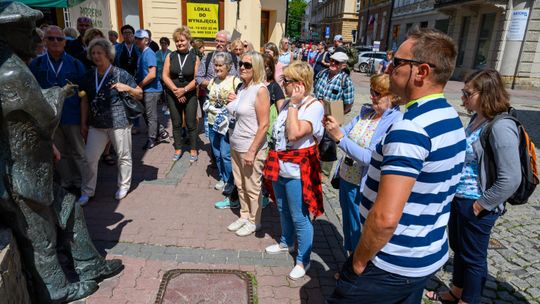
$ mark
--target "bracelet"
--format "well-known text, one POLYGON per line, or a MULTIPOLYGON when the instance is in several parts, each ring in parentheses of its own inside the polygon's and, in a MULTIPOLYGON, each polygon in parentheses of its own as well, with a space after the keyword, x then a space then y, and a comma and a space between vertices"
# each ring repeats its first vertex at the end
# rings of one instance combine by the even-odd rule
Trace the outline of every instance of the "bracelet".
POLYGON ((297 110, 299 109, 301 105, 299 104, 295 104, 291 102, 290 102, 288 106, 288 108, 293 108, 297 110))

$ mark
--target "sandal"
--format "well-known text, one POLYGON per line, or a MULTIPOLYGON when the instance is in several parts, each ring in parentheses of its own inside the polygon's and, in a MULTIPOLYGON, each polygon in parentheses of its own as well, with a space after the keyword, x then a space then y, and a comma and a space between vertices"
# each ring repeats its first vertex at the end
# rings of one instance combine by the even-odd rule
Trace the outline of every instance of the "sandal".
POLYGON ((109 154, 104 154, 103 156, 102 154, 102 159, 107 165, 112 166, 116 164, 116 160, 109 154))
POLYGON ((458 303, 460 299, 459 299, 450 289, 445 292, 447 292, 446 296, 447 295, 451 297, 451 299, 444 299, 443 296, 444 292, 429 291, 431 292, 431 296, 428 295, 429 292, 425 295, 429 300, 436 301, 447 304, 453 304, 458 303))

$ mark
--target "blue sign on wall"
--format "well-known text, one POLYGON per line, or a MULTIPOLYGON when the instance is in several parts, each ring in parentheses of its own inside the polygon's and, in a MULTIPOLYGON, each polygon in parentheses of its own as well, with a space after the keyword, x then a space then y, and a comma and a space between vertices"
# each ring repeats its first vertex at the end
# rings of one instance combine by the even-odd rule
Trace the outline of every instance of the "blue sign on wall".
POLYGON ((326 39, 330 38, 330 26, 326 26, 325 31, 325 37, 326 39))

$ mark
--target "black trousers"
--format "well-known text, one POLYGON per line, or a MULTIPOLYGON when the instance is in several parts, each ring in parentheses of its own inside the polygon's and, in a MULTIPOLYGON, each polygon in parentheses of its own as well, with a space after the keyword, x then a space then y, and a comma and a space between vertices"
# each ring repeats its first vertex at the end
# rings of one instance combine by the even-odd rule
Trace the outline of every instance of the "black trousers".
POLYGON ((197 150, 197 138, 198 134, 197 125, 197 111, 198 103, 196 95, 194 91, 187 93, 185 96, 187 100, 185 103, 180 103, 174 94, 169 90, 167 90, 167 99, 173 130, 173 137, 174 141, 173 145, 176 150, 182 149, 182 143, 181 132, 184 118, 185 118, 188 131, 188 137, 191 150, 197 150))

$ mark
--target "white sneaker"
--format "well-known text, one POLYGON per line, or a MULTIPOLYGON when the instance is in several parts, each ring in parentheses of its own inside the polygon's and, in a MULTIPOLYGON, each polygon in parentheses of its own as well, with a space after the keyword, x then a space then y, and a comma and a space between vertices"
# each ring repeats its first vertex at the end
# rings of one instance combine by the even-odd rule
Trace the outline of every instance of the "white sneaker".
POLYGON ((291 252, 294 250, 291 248, 287 247, 283 247, 279 244, 273 244, 275 245, 271 245, 265 248, 265 252, 268 254, 278 254, 284 252, 291 252))
POLYGON ((126 197, 128 193, 128 189, 120 189, 116 192, 115 197, 115 199, 118 200, 120 200, 126 197))
POLYGON ((257 231, 257 228, 261 229, 260 228, 260 226, 258 227, 254 224, 249 222, 246 222, 241 228, 236 231, 236 235, 239 236, 247 236, 257 231))
POLYGON ((222 180, 220 180, 214 187, 215 190, 223 190, 223 189, 225 186, 225 182, 222 180))
POLYGON ((85 206, 89 201, 90 197, 88 195, 82 194, 77 202, 80 206, 85 206))
POLYGON ((289 278, 293 280, 297 280, 303 277, 309 269, 310 268, 310 264, 306 264, 308 265, 304 267, 297 265, 292 269, 288 276, 289 278))
POLYGON ((248 220, 243 218, 239 218, 239 219, 229 225, 227 228, 230 231, 236 231, 243 227, 244 225, 248 223, 248 220))

